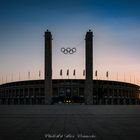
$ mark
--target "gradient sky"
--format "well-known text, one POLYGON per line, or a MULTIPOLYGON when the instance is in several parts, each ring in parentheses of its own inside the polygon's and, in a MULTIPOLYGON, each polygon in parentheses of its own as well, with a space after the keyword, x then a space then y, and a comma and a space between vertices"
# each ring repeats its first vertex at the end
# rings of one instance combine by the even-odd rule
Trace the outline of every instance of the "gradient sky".
POLYGON ((86 32, 90 29, 94 32, 94 71, 98 69, 98 79, 106 79, 105 75, 106 71, 109 71, 109 80, 116 80, 132 82, 140 85, 140 13, 140 0, 66 0, 0 0, 0 84, 2 81, 2 76, 5 83, 7 76, 7 81, 11 81, 13 76, 13 81, 18 80, 19 74, 20 71, 20 79, 24 80, 28 78, 28 71, 31 71, 31 79, 38 79, 38 71, 41 70, 43 79, 44 73, 44 32, 47 28, 52 32, 53 38, 53 78, 60 78, 59 73, 60 69, 63 69, 63 78, 66 78, 66 70, 70 68, 70 74, 69 78, 73 78, 72 73, 73 69, 76 69, 76 78, 83 78, 82 73, 85 64, 84 61, 84 40, 86 32), (70 55, 65 55, 60 52, 61 47, 77 47, 77 53, 70 55))

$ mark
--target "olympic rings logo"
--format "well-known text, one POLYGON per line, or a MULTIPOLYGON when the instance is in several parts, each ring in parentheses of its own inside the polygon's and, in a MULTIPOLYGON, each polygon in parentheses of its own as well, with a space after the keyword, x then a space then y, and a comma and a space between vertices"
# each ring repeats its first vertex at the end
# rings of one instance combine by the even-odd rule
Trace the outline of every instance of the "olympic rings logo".
POLYGON ((71 48, 73 49, 69 48, 61 48, 61 52, 65 54, 72 54, 76 52, 76 48, 71 48))

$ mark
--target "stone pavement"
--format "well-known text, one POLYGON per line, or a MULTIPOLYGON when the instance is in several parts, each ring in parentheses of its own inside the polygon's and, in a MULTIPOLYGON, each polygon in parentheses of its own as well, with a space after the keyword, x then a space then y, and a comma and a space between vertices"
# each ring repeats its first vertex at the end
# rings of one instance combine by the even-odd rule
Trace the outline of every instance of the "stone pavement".
POLYGON ((140 140, 140 106, 138 105, 97 105, 77 105, 75 104, 71 105, 64 104, 60 105, 4 105, 0 105, 0 140, 59 140, 100 140, 140 140))

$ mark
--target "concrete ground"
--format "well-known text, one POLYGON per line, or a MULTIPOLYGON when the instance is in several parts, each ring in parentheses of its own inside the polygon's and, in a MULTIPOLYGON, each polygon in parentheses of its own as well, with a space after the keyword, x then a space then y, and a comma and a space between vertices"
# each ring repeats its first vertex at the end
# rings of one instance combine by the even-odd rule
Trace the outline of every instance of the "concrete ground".
POLYGON ((138 105, 97 105, 67 105, 61 105, 4 105, 0 105, 0 140, 53 140, 57 139, 66 140, 85 140, 83 139, 90 140, 140 140, 140 106, 138 105))

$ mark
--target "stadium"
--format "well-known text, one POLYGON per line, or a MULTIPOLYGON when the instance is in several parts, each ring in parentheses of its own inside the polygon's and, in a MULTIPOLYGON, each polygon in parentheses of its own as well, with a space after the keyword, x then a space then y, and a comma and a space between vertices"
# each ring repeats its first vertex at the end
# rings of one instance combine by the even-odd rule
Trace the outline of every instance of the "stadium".
MULTIPOLYGON (((85 79, 52 79, 52 37, 51 32, 47 30, 45 33, 45 76, 44 80, 33 80, 19 81, 1 84, 0 87, 0 104, 55 104, 59 104, 63 103, 70 104, 76 103, 83 104, 90 104, 88 105, 96 104, 113 105, 113 104, 117 105, 130 104, 140 104, 140 94, 139 90, 140 88, 138 85, 130 83, 116 81, 104 80, 93 80, 93 34, 90 29, 86 34, 85 39, 85 75, 85 79)), ((67 50, 69 54, 71 50, 67 50)))

